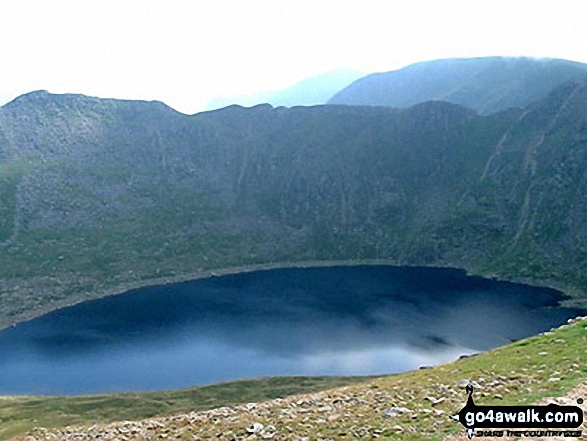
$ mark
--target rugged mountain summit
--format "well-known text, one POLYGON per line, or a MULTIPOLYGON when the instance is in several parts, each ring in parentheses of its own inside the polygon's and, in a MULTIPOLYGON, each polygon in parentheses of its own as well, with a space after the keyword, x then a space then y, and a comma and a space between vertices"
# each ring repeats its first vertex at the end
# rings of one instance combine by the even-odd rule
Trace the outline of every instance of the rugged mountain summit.
POLYGON ((400 107, 408 107, 421 102, 432 100, 441 100, 469 107, 484 115, 514 107, 521 108, 543 98, 555 87, 569 81, 579 81, 587 78, 587 64, 555 59, 540 59, 520 57, 486 57, 484 58, 446 59, 417 63, 395 71, 371 74, 359 79, 333 96, 327 103, 332 104, 361 105, 400 107))
POLYGON ((285 109, 262 105, 247 109, 237 106, 187 117, 158 102, 118 101, 34 91, 0 108, 0 322, 4 325, 28 315, 125 287, 184 276, 208 270, 255 264, 276 264, 297 261, 378 259, 400 264, 459 266, 478 273, 536 282, 580 291, 587 272, 585 255, 587 244, 586 208, 582 196, 587 192, 587 87, 585 82, 564 85, 530 107, 483 117, 466 108, 442 102, 427 102, 402 110, 380 107, 321 106, 285 109))

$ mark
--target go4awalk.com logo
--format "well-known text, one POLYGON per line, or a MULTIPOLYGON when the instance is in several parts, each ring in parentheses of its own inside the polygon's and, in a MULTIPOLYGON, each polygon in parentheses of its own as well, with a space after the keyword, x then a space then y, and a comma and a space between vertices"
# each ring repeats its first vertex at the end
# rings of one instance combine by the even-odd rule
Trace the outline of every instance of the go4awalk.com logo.
POLYGON ((457 414, 450 417, 454 420, 459 421, 467 430, 467 438, 489 436, 497 437, 506 436, 529 437, 558 436, 579 438, 582 434, 578 429, 583 422, 583 410, 577 406, 563 406, 555 404, 550 404, 543 406, 486 406, 476 405, 473 400, 473 387, 470 383, 466 389, 468 396, 467 405, 457 414))

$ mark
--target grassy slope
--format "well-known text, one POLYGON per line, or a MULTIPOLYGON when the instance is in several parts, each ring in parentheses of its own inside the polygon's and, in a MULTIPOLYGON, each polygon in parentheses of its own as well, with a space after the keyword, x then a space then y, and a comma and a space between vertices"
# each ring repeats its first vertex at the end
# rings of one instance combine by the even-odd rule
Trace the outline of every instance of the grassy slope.
MULTIPOLYGON (((222 431, 238 437, 246 435, 246 427, 253 422, 275 425, 283 436, 333 437, 338 440, 371 437, 374 432, 384 439, 442 439, 445 435, 463 430, 460 425, 449 420, 448 416, 460 410, 466 398, 463 390, 456 386, 461 379, 468 379, 479 383, 475 398, 478 404, 530 404, 542 402, 545 397, 562 396, 587 379, 587 320, 472 357, 434 368, 385 377, 337 389, 270 402, 251 411, 238 406, 230 419, 212 415, 201 418, 202 423, 184 426, 177 424, 181 417, 162 421, 169 436, 175 435, 191 439, 195 433, 207 440, 222 431), (384 410, 394 406, 406 407, 414 412, 391 418, 384 418, 384 410), (447 399, 433 408, 427 398, 430 396, 447 399), (305 412, 294 413, 302 406, 305 412)), ((69 418, 75 423, 88 425, 98 420, 102 422, 125 419, 131 414, 140 416, 169 414, 182 407, 187 410, 207 408, 296 392, 296 387, 305 387, 290 379, 273 379, 268 381, 231 383, 184 392, 93 398, 84 397, 64 398, 6 398, 2 406, 4 437, 31 427, 30 415, 39 414, 37 425, 64 425, 66 420, 59 412, 79 413, 89 406, 93 412, 69 418), (204 404, 195 396, 206 396, 204 404), (173 406, 174 395, 179 404, 173 406), (192 407, 197 400, 199 407, 192 407), (6 425, 8 417, 12 423, 6 425)), ((321 388, 337 384, 332 378, 322 383, 318 380, 312 387, 321 388)))
POLYGON ((165 415, 210 409, 223 406, 230 406, 242 403, 261 401, 303 393, 307 393, 367 381, 373 377, 279 377, 254 380, 245 380, 174 391, 135 393, 121 393, 85 396, 44 397, 40 396, 8 397, 0 397, 0 439, 7 439, 37 426, 48 427, 102 423, 124 420, 136 420, 165 415))

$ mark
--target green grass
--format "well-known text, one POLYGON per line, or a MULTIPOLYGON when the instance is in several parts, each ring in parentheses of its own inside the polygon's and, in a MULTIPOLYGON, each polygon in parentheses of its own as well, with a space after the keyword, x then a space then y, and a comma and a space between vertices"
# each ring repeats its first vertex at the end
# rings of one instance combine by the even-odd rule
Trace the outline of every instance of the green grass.
MULTIPOLYGON (((562 397, 579 384, 587 380, 587 321, 544 335, 532 337, 506 346, 431 369, 413 371, 398 375, 383 377, 366 384, 352 386, 343 392, 347 396, 359 396, 369 401, 369 391, 389 392, 396 397, 377 409, 357 405, 350 414, 345 413, 346 421, 325 426, 303 419, 291 425, 296 437, 317 436, 311 430, 320 430, 320 437, 348 440, 357 439, 353 431, 358 427, 367 427, 378 430, 378 437, 382 439, 405 440, 441 440, 449 434, 463 431, 463 426, 450 420, 449 416, 458 412, 466 402, 466 392, 456 386, 462 378, 486 384, 494 380, 499 380, 500 384, 496 386, 483 386, 475 390, 475 402, 480 405, 510 405, 539 404, 549 397, 562 397), (384 418, 382 410, 395 405, 406 407, 416 412, 394 418, 384 418), (432 409, 443 411, 442 415, 421 412, 422 409, 430 409, 429 396, 447 400, 432 409), (398 432, 394 428, 399 425, 404 428, 410 427, 414 432, 398 432), (447 388, 459 391, 457 395, 447 394, 447 388), (555 376, 559 381, 548 381, 555 376)), ((270 416, 279 415, 277 406, 266 420, 279 422, 270 416)), ((225 426, 216 429, 227 430, 225 426)), ((336 392, 331 392, 332 396, 336 397, 336 392)))
MULTIPOLYGON (((374 382, 381 388, 411 392, 414 398, 408 401, 406 407, 415 409, 424 402, 424 397, 431 395, 439 396, 438 385, 448 385, 454 387, 462 378, 477 382, 482 378, 490 381, 502 378, 502 385, 491 390, 482 388, 475 393, 476 404, 491 405, 513 405, 538 404, 547 397, 562 396, 582 382, 587 381, 587 320, 577 325, 563 329, 559 329, 551 334, 532 337, 473 357, 440 366, 434 369, 413 371, 402 375, 383 378, 374 382), (551 382, 547 381, 552 377, 558 377, 561 381, 551 382), (481 392, 490 392, 489 396, 482 396, 481 392)), ((431 415, 421 417, 409 423, 418 429, 419 439, 435 439, 440 440, 448 434, 461 431, 463 427, 457 424, 443 423, 438 426, 442 429, 433 429, 434 422, 448 419, 444 415, 440 418, 431 415)), ((436 407, 449 415, 457 412, 461 409, 448 399, 446 403, 436 407)), ((394 424, 404 424, 409 417, 400 417, 394 424)), ((389 439, 409 439, 401 435, 389 435, 389 439)), ((462 400, 464 405, 466 397, 463 391, 462 400)))
POLYGON ((3 201, 0 205, 0 242, 8 240, 13 233, 14 224, 14 220, 16 213, 16 199, 17 187, 22 176, 29 167, 24 161, 13 161, 4 163, 0 162, 0 201, 3 201))
POLYGON ((374 377, 278 377, 230 382, 207 386, 174 391, 135 393, 120 393, 85 396, 40 396, 0 397, 0 440, 10 439, 35 427, 61 427, 71 425, 81 425, 128 420, 138 420, 152 417, 199 411, 225 406, 268 400, 296 394, 313 392, 368 381, 374 377))

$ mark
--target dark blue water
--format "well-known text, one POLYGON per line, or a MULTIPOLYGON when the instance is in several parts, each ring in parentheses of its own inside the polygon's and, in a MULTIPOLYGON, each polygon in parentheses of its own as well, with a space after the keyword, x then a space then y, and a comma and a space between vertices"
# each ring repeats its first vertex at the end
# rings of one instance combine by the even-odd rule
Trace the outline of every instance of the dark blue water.
POLYGON ((393 373, 455 359, 460 355, 485 350, 546 330, 586 311, 557 308, 562 295, 553 290, 469 277, 460 270, 379 266, 358 266, 268 270, 147 288, 66 308, 0 332, 0 394, 75 394, 114 391, 134 391, 179 388, 234 379, 280 375, 369 374, 393 373))

